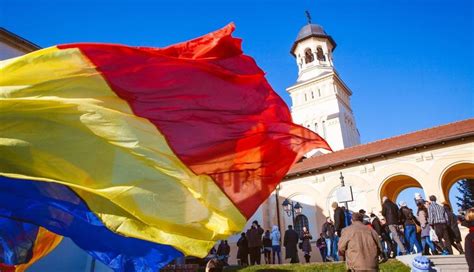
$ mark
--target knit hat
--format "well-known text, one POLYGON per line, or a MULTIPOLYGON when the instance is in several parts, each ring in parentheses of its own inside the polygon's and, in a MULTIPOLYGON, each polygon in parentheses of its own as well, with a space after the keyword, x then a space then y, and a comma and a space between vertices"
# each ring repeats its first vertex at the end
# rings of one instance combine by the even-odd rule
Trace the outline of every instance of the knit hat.
POLYGON ((431 271, 431 266, 430 261, 427 257, 423 256, 416 256, 413 261, 412 264, 412 272, 427 272, 431 271))

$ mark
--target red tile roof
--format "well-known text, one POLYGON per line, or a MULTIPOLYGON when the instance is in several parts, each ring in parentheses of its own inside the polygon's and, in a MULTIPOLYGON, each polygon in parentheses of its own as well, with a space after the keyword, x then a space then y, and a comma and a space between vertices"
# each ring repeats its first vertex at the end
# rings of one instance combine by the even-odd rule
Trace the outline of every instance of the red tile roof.
POLYGON ((474 118, 430 128, 377 141, 352 147, 327 154, 306 159, 294 165, 287 174, 287 178, 299 174, 314 170, 320 170, 363 160, 406 150, 412 149, 416 147, 431 145, 445 141, 474 136, 474 118))

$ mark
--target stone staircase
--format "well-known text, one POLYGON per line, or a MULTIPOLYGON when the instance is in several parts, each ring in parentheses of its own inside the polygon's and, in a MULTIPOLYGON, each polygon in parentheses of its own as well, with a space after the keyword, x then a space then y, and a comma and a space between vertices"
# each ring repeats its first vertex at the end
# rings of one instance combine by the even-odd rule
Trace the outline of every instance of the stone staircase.
MULTIPOLYGON (((464 255, 449 255, 445 256, 439 255, 434 256, 427 256, 430 260, 434 266, 432 271, 443 272, 468 272, 468 266, 464 255)), ((397 259, 403 263, 410 267, 415 257, 421 254, 413 254, 411 255, 398 256, 397 259)))
POLYGON ((444 272, 468 272, 468 266, 465 258, 464 255, 452 255, 444 256, 438 255, 436 256, 427 256, 431 261, 434 265, 434 267, 435 271, 444 272))

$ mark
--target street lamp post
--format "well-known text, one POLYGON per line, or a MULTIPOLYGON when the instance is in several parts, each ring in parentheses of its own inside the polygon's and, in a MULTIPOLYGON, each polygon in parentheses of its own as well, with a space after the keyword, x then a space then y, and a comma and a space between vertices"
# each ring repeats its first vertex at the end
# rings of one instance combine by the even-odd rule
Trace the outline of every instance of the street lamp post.
POLYGON ((283 208, 287 215, 287 216, 292 217, 293 227, 295 224, 295 214, 301 214, 302 210, 302 206, 297 202, 292 201, 287 198, 287 199, 284 200, 282 204, 283 208))
MULTIPOLYGON (((341 171, 340 173, 341 187, 345 187, 344 177, 341 171)), ((346 201, 344 202, 346 210, 348 211, 348 202, 346 201)))

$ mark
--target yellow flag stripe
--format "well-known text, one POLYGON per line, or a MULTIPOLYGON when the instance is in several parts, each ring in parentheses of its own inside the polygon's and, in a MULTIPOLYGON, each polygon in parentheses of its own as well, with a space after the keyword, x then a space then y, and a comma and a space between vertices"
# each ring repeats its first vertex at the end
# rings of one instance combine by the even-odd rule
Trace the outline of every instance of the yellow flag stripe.
POLYGON ((57 182, 68 186, 78 193, 109 229, 124 235, 173 246, 186 254, 205 256, 214 242, 240 230, 247 220, 208 175, 196 175, 185 166, 169 147, 163 135, 148 120, 135 116, 127 103, 115 95, 100 74, 78 49, 60 49, 51 47, 11 60, 0 62, 0 175, 49 182, 57 182))

